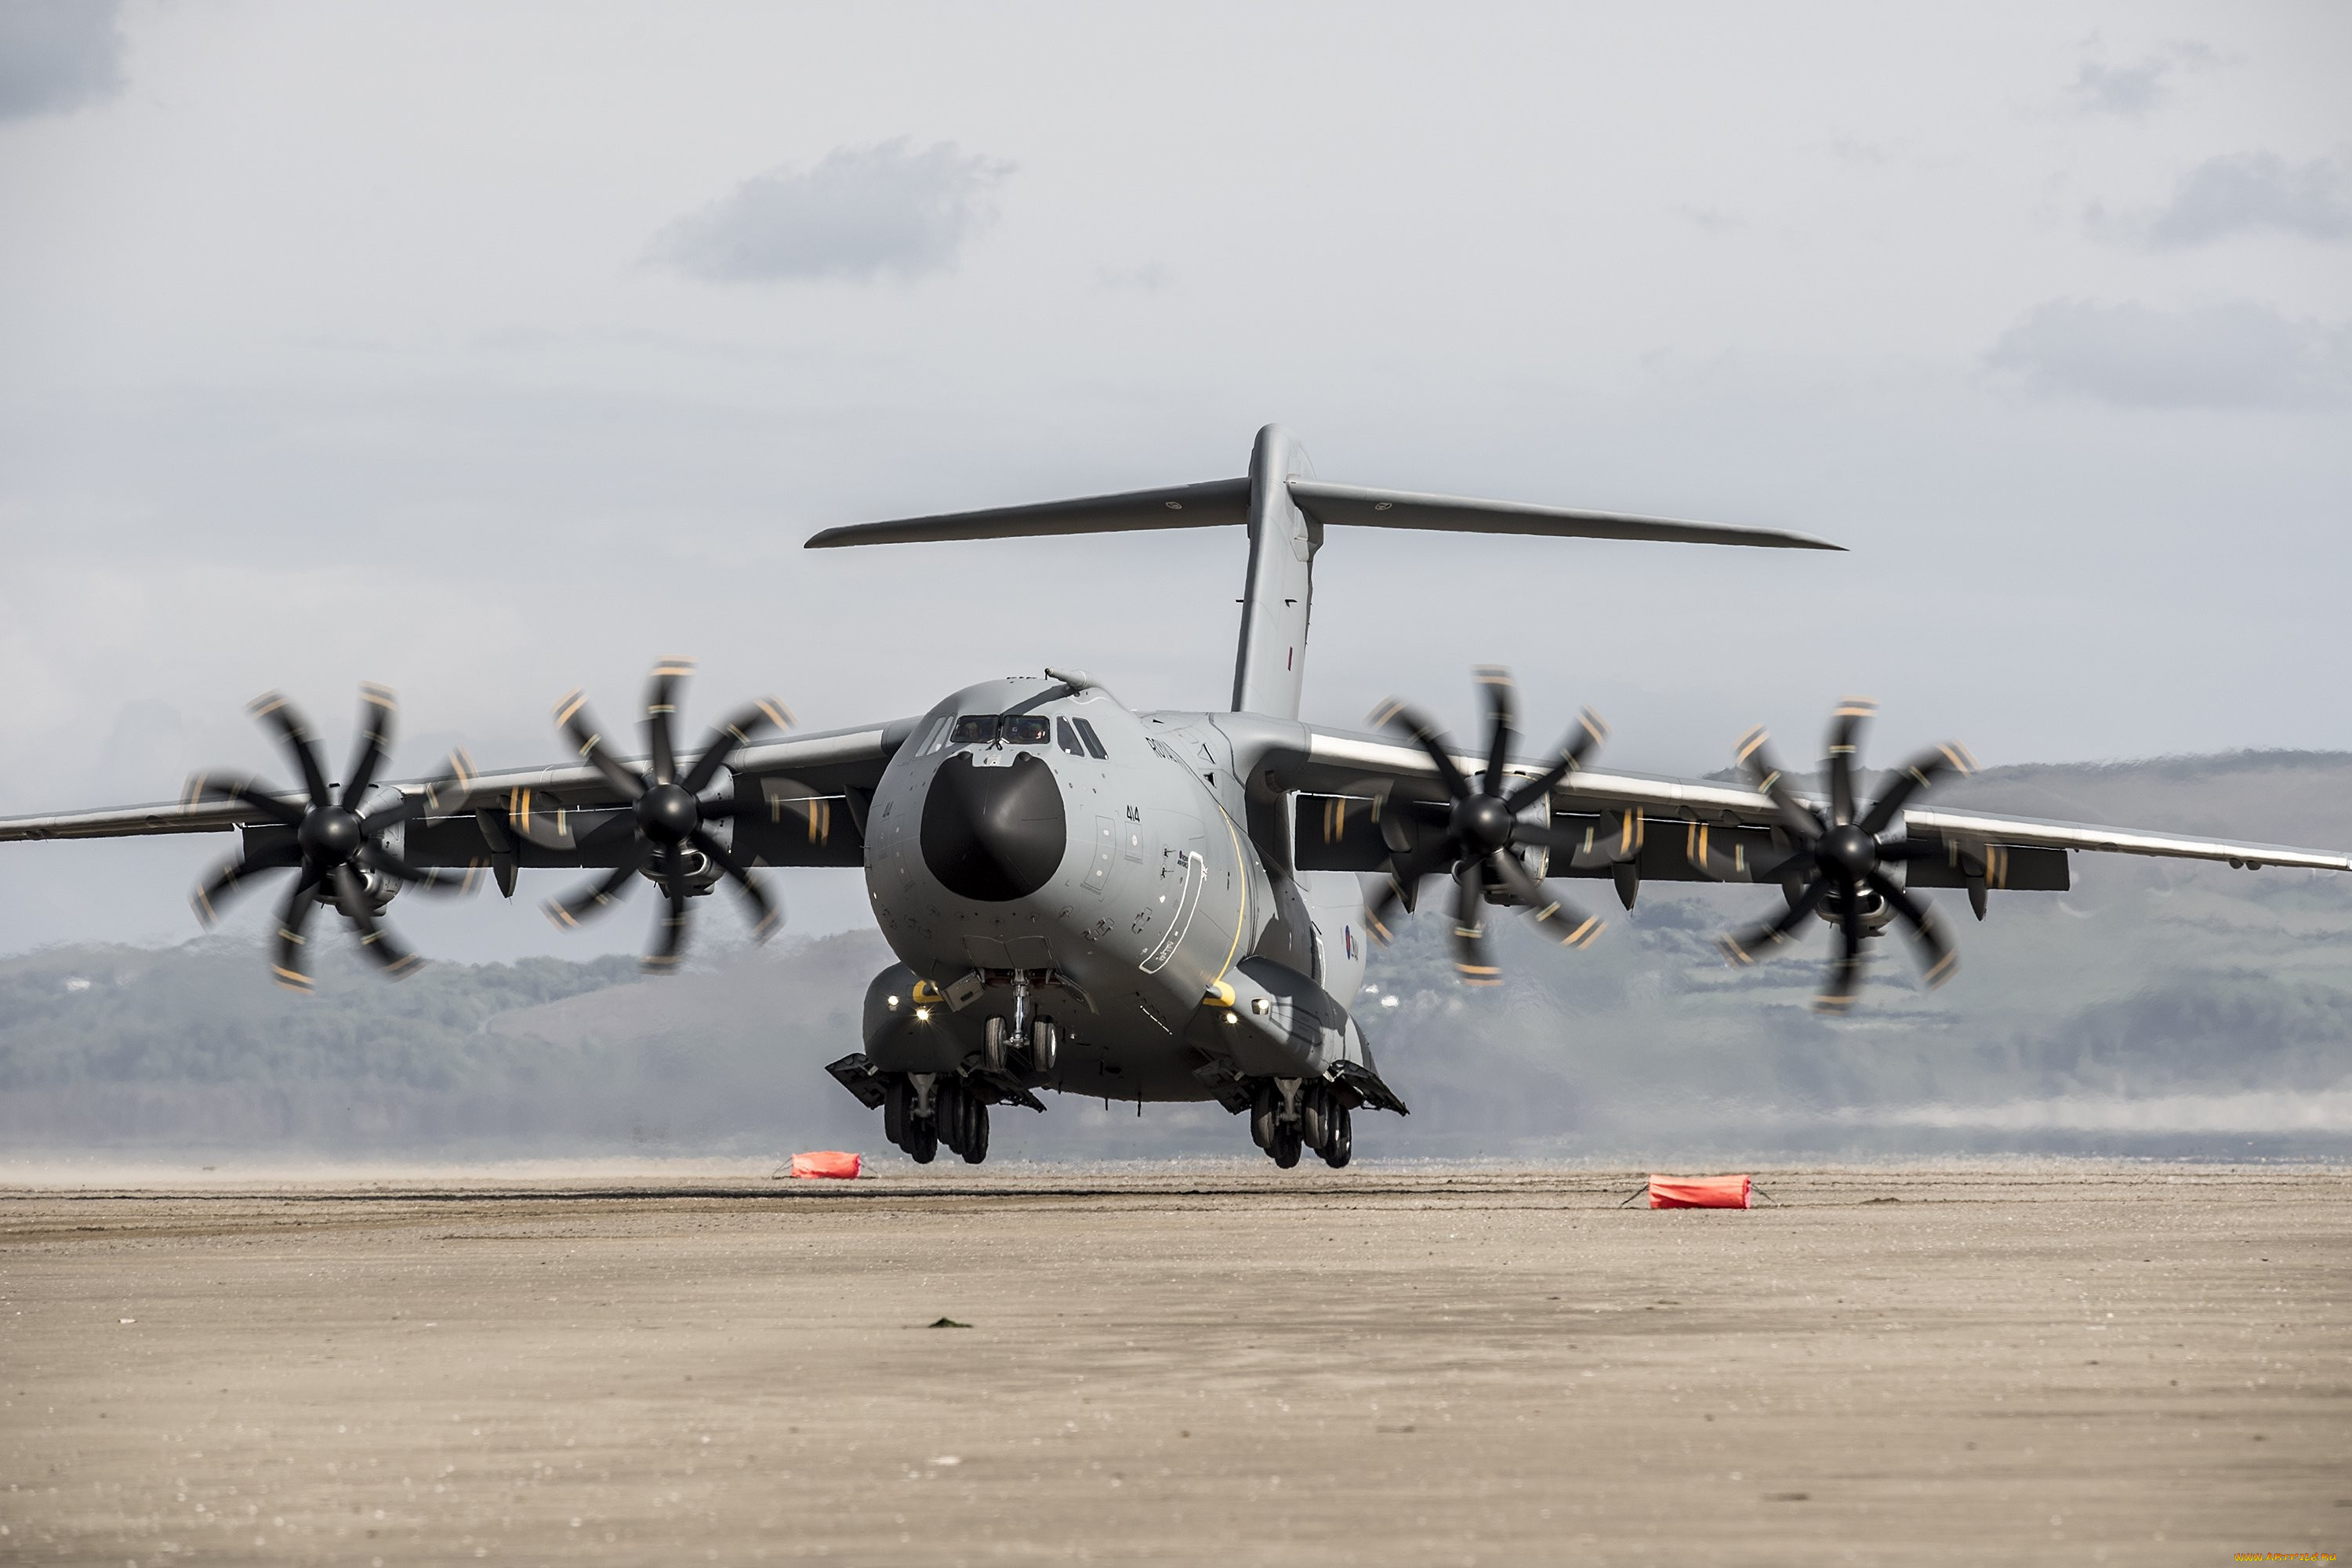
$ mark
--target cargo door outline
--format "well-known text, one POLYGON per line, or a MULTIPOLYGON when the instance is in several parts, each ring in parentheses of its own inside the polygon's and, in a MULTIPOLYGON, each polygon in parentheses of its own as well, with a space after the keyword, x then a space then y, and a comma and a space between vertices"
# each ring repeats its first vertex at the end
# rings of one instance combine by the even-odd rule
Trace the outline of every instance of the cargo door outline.
POLYGON ((1181 946, 1199 903, 1205 879, 1205 859, 1198 851, 1187 851, 1185 858, 1184 882, 1179 893, 1178 903, 1163 938, 1138 966, 1144 974, 1156 973, 1169 963, 1181 946))

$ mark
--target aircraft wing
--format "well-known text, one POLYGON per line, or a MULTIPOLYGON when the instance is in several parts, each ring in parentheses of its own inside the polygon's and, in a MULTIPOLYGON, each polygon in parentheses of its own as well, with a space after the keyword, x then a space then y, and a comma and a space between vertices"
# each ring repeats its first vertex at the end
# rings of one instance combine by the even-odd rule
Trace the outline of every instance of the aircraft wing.
MULTIPOLYGON (((781 738, 741 747, 730 763, 739 805, 756 801, 773 818, 775 803, 854 799, 857 791, 872 791, 895 749, 915 727, 916 720, 781 738)), ((422 826, 489 811, 530 825, 531 818, 616 806, 620 798, 598 769, 576 763, 401 781, 379 786, 383 799, 395 794, 423 802, 422 826)), ((269 813, 244 800, 184 800, 176 802, 0 819, 0 842, 221 832, 274 822, 269 813)), ((297 812, 307 803, 300 794, 290 790, 274 797, 297 812)), ((691 753, 680 756, 681 769, 691 765, 691 753)), ((411 855, 422 866, 439 863, 411 855)))
MULTIPOLYGON (((1624 865, 1646 880, 1752 880, 1769 875, 1789 847, 1776 833, 1780 812, 1769 796, 1739 784, 1585 769, 1566 773, 1549 794, 1555 827, 1585 833, 1580 850, 1552 856, 1551 875, 1606 876, 1624 865)), ((1304 745, 1271 752, 1263 766, 1273 787, 1301 792, 1296 842, 1302 868, 1378 870, 1440 818, 1412 803, 1436 805, 1447 798, 1436 765, 1421 748, 1394 736, 1302 726, 1304 745), (1381 826, 1401 802, 1406 821, 1381 826)), ((1971 879, 2014 889, 2063 890, 2067 885, 2065 854, 2088 851, 2222 862, 2240 867, 2352 870, 2352 854, 2243 840, 2027 818, 1922 804, 1901 813, 1904 837, 1950 847, 1945 862, 1921 858, 1909 863, 1912 886, 1966 886, 1971 879)), ((1507 775, 1529 780, 1550 766, 1549 758, 1510 763, 1507 775)), ((1484 759, 1454 752, 1456 766, 1467 775, 1485 768, 1484 759)))

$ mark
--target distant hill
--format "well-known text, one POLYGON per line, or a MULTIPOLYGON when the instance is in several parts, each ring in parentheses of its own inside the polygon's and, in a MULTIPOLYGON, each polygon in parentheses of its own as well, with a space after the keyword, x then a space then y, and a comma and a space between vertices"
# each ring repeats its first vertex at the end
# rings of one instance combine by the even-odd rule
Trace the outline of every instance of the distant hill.
MULTIPOLYGON (((1715 935, 1773 907, 1772 889, 1653 885, 1627 915, 1603 882, 1570 884, 1612 927, 1590 951, 1565 952, 1499 920, 1512 984, 1481 993, 1454 985, 1442 912, 1410 921, 1357 1005, 1384 1071, 1416 1112, 1360 1130, 1364 1153, 1509 1156, 2067 1151, 2221 1155, 2352 1153, 2352 878, 2078 856, 2069 895, 1997 895, 1982 927, 1957 894, 1937 894, 1962 947, 1960 975, 1937 994, 1918 993, 1908 952, 1885 940, 1856 1016, 1830 1023, 1807 1010, 1828 934, 1812 931, 1793 953, 1735 973, 1715 953, 1715 935)), ((406 983, 387 985, 329 946, 317 997, 278 993, 249 944, 217 937, 167 949, 61 947, 0 962, 0 1138, 18 1152, 95 1148, 493 1153, 766 1152, 829 1144, 884 1152, 876 1121, 821 1072, 824 1062, 854 1048, 864 984, 889 959, 877 933, 858 932, 710 955, 698 972, 642 982, 630 960, 434 965, 406 983)), ((2322 846, 2352 845, 2352 754, 2244 753, 2115 764, 1996 768, 1937 797, 1986 809, 2322 846)), ((1006 1115, 995 1139, 1000 1158, 1251 1152, 1241 1125, 1220 1111, 1055 1100, 1047 1116, 1006 1115)))

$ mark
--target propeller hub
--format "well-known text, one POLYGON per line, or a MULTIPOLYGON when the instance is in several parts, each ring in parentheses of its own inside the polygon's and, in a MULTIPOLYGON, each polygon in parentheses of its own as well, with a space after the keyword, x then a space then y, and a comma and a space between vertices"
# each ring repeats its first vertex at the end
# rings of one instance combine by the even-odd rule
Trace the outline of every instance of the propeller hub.
POLYGON ((1515 818, 1507 806, 1499 797, 1480 793, 1457 801, 1452 814, 1452 832, 1467 846, 1483 853, 1507 846, 1511 838, 1515 818))
POLYGON ((1815 851, 1822 864, 1847 881, 1857 881, 1875 868, 1879 860, 1878 847, 1874 838, 1858 826, 1847 825, 1832 828, 1822 839, 1815 851))
POLYGON ((305 815, 298 830, 298 840, 306 857, 315 864, 331 865, 349 860, 362 846, 363 834, 358 815, 335 805, 314 808, 305 815))
POLYGON ((646 837, 659 844, 675 845, 685 841, 700 825, 699 806, 692 795, 677 784, 655 784, 635 801, 634 808, 636 821, 646 837))

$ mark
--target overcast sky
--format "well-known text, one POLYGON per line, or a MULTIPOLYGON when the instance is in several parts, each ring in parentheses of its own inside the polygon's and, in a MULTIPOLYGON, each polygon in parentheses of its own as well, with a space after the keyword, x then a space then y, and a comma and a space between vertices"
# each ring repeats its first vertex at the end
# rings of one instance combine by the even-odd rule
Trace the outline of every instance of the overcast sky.
MULTIPOLYGON (((1951 736, 1993 763, 2262 747, 2352 748, 2345 622, 2352 526, 2352 10, 2340 5, 1516 7, 24 5, 0 3, 0 813, 167 798, 194 764, 271 765, 240 705, 282 685, 341 749, 362 678, 402 692, 408 773, 458 740, 490 765, 551 758, 548 705, 574 683, 621 715, 656 654, 701 656, 693 716, 771 690, 817 728, 916 712, 967 680, 1055 663, 1092 669, 1134 706, 1217 706, 1228 689, 1244 542, 1237 531, 804 554, 799 542, 831 523, 1240 474, 1260 423, 1292 426, 1327 479, 1806 529, 1850 546, 1846 556, 1335 531, 1320 557, 1307 716, 1351 725, 1391 690, 1467 719, 1474 662, 1515 666, 1538 729, 1598 705, 1621 767, 1706 772, 1759 719, 1805 755, 1836 696, 1881 699, 1880 753, 1951 736)), ((184 934, 184 888, 224 841, 0 848, 0 951, 65 939, 184 934)), ((399 914, 470 952, 636 947, 646 910, 565 946, 529 908, 430 918, 399 914)), ((787 888, 803 931, 859 919, 855 878, 828 874, 787 888)))

